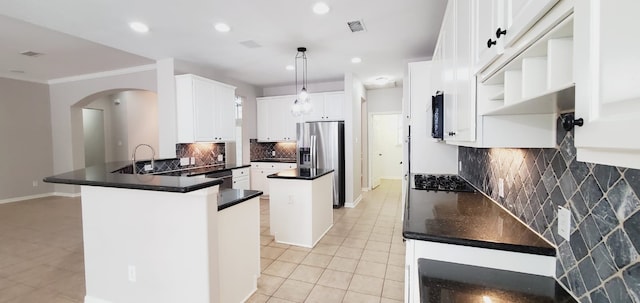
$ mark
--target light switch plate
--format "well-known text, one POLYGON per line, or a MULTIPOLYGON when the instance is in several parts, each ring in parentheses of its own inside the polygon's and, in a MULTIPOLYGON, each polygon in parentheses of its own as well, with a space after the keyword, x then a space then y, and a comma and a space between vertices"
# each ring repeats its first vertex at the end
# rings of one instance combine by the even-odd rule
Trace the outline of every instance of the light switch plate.
POLYGON ((218 154, 217 159, 217 161, 221 162, 222 160, 223 162, 223 155, 222 154, 218 154))
POLYGON ((559 206, 558 209, 558 234, 562 237, 568 241, 569 241, 570 237, 571 223, 571 213, 568 209, 561 206, 559 206))
POLYGON ((146 164, 145 166, 144 164, 144 169, 145 171, 149 171, 153 170, 153 168, 151 164, 146 164))
POLYGON ((190 164, 190 159, 187 157, 183 158, 180 158, 180 166, 186 166, 190 164))
POLYGON ((459 161, 459 171, 462 171, 462 161, 459 161))
POLYGON ((195 164, 195 157, 191 157, 190 159, 190 163, 193 164, 195 164))
POLYGON ((499 178, 498 188, 499 192, 499 197, 504 198, 504 180, 503 178, 499 178))

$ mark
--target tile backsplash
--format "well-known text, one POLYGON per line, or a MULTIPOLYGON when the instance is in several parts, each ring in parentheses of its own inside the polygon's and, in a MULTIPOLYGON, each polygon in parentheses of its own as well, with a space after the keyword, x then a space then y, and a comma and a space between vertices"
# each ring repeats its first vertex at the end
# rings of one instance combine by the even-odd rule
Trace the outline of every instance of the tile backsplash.
POLYGON ((640 170, 580 162, 576 160, 573 132, 565 132, 558 121, 557 149, 508 149, 494 148, 488 149, 459 147, 459 158, 462 162, 461 176, 499 203, 558 248, 556 278, 582 302, 604 303, 633 302, 640 303, 640 194, 640 170), (557 220, 558 206, 570 208, 572 216, 570 241, 565 240, 557 234, 557 220), (504 178, 504 199, 498 196, 498 178, 504 178))
POLYGON ((224 163, 224 161, 216 161, 219 154, 225 154, 225 147, 224 143, 192 143, 188 144, 180 143, 176 145, 176 158, 195 157, 195 166, 211 165, 212 164, 224 163))
POLYGON ((254 161, 262 159, 279 158, 296 159, 296 142, 259 142, 255 139, 250 139, 250 160, 254 161), (272 153, 275 152, 275 155, 272 153))

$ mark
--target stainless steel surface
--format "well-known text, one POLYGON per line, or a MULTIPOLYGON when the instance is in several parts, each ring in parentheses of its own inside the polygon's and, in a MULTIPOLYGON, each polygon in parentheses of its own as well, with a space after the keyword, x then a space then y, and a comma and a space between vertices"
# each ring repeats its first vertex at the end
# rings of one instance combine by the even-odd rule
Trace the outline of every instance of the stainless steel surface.
POLYGON ((344 122, 340 121, 321 121, 317 122, 298 123, 298 164, 300 168, 309 168, 330 169, 334 169, 334 197, 333 201, 334 207, 340 207, 344 205, 345 201, 345 166, 344 143, 344 122))
POLYGON ((132 166, 133 174, 136 174, 136 153, 138 148, 142 146, 146 146, 152 151, 151 166, 153 171, 154 165, 155 151, 152 146, 151 146, 147 144, 138 144, 134 149, 132 157, 132 166))

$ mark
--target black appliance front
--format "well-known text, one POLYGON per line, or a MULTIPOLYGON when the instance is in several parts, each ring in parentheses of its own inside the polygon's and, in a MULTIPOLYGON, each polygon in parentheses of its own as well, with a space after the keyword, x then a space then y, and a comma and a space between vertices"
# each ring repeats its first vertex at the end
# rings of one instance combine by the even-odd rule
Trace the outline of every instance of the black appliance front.
POLYGON ((437 91, 435 95, 432 98, 432 127, 431 134, 433 138, 439 139, 443 139, 444 130, 443 132, 444 124, 443 126, 444 115, 443 111, 444 111, 444 98, 443 92, 437 91))

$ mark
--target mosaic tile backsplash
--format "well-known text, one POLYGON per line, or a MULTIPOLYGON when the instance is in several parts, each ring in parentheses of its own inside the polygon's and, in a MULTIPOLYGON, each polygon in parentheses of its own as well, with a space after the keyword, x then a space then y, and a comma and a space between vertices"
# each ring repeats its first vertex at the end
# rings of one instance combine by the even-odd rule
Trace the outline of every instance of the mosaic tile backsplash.
POLYGON ((296 143, 292 142, 259 142, 255 139, 250 139, 250 161, 254 161, 264 159, 277 158, 296 159, 296 143), (273 155, 272 151, 275 151, 275 155, 273 155))
MULTIPOLYGON (((195 167, 225 163, 225 161, 217 161, 218 154, 225 154, 225 145, 217 143, 204 143, 184 144, 176 144, 176 158, 162 159, 154 160, 154 167, 152 172, 157 172, 172 171, 189 167, 195 167), (195 164, 184 166, 180 166, 180 158, 186 158, 195 157, 195 164)), ((136 172, 140 174, 145 174, 149 172, 144 170, 144 166, 152 162, 149 160, 141 160, 136 162, 136 172)), ((133 174, 131 165, 130 165, 115 172, 133 174)))
POLYGON ((577 162, 573 132, 565 132, 558 121, 557 149, 487 149, 459 147, 459 156, 463 169, 459 174, 503 206, 558 248, 556 278, 582 302, 605 303, 640 302, 640 182, 640 170, 587 163, 577 162), (557 235, 557 218, 558 206, 569 208, 572 214, 572 228, 569 242, 557 235), (505 198, 498 198, 498 180, 501 176, 504 180, 505 198))

